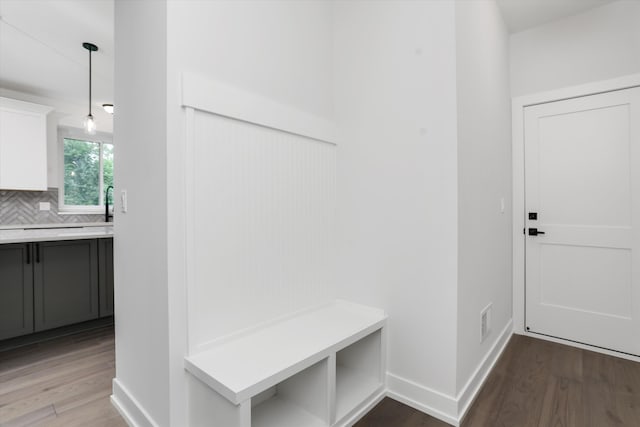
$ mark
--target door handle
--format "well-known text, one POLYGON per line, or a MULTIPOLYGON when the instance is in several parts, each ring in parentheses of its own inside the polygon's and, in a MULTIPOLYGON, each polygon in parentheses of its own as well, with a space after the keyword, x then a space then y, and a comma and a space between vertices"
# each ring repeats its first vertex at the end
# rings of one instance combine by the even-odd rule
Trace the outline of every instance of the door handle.
POLYGON ((529 236, 534 236, 547 234, 545 232, 541 231, 540 231, 536 228, 529 228, 528 232, 529 236))

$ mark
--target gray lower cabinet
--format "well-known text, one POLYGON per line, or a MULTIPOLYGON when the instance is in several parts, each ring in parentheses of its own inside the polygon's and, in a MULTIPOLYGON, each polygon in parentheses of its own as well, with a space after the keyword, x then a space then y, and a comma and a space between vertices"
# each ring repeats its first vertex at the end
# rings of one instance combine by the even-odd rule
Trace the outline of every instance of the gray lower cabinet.
POLYGON ((33 277, 31 244, 5 244, 0 246, 0 340, 15 337, 33 332, 33 277))
POLYGON ((113 238, 104 238, 98 240, 99 266, 99 313, 100 317, 110 316, 114 314, 114 279, 113 256, 113 238))
POLYGON ((98 275, 98 244, 96 239, 82 240, 55 241, 34 243, 34 331, 40 331, 98 318, 99 314, 98 275))
POLYGON ((103 317, 112 316, 114 312, 113 295, 113 238, 108 238, 9 244, 0 244, 0 340, 6 339, 103 317))

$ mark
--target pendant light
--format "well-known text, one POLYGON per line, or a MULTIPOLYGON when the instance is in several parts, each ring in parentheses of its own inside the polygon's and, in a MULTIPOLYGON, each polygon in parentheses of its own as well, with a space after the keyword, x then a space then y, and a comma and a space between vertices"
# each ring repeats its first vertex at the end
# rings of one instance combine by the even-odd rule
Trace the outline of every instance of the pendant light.
POLYGON ((96 126, 95 121, 92 115, 91 105, 92 103, 92 70, 91 53, 97 51, 98 47, 94 44, 85 42, 81 45, 89 51, 89 113, 86 117, 84 121, 84 128, 86 133, 92 135, 96 133, 96 126))

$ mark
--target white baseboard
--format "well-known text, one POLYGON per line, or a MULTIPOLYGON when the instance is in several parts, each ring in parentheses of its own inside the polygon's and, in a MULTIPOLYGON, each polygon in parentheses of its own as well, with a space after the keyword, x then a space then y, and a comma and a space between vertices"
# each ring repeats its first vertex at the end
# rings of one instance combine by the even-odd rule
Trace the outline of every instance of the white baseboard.
POLYGON ((113 381, 113 393, 111 396, 111 402, 130 427, 158 427, 158 425, 124 386, 115 378, 113 381))
POLYGON ((457 396, 458 408, 458 422, 461 422, 467 411, 470 407, 504 349, 513 333, 513 323, 510 319, 507 324, 502 330, 500 335, 485 357, 476 369, 463 388, 457 396))
MULTIPOLYGON (((504 350, 513 332, 513 325, 511 319, 503 330, 501 334, 460 392, 456 397, 443 393, 394 374, 387 372, 387 387, 372 398, 355 413, 340 425, 344 427, 352 425, 361 418, 386 396, 396 400, 454 426, 458 426, 480 390, 498 359, 504 350)), ((158 425, 124 386, 115 378, 113 382, 113 393, 111 397, 111 401, 130 427, 157 427, 158 425)))
POLYGON ((457 426, 457 402, 455 398, 412 381, 387 372, 387 396, 391 398, 452 425, 457 426))
POLYGON ((458 426, 480 390, 498 359, 504 350, 513 332, 513 325, 511 319, 502 331, 500 335, 485 357, 478 366, 459 394, 455 397, 445 394, 391 373, 387 373, 387 396, 454 426, 458 426))
POLYGON ((365 404, 349 417, 338 424, 334 427, 348 427, 352 426, 363 417, 386 396, 386 390, 381 389, 375 396, 369 399, 365 404))

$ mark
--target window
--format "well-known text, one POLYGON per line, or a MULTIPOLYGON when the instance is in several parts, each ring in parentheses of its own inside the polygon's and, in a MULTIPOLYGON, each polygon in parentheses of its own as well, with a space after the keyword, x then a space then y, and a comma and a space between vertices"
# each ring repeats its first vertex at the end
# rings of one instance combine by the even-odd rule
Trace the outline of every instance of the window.
POLYGON ((62 173, 64 178, 59 190, 60 196, 60 211, 96 213, 104 210, 104 194, 107 187, 113 185, 113 172, 114 152, 113 143, 96 140, 88 140, 80 135, 61 137, 63 165, 62 173))

